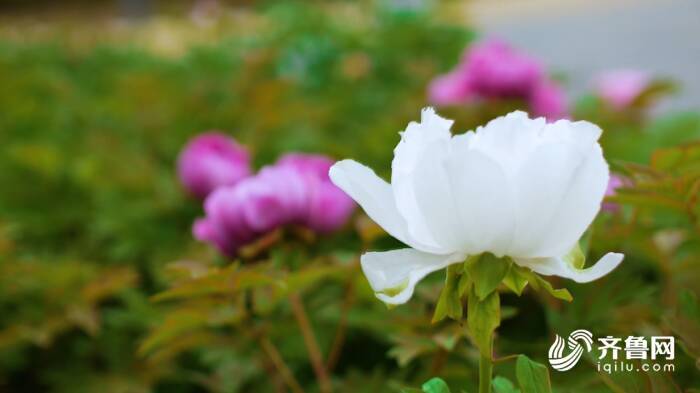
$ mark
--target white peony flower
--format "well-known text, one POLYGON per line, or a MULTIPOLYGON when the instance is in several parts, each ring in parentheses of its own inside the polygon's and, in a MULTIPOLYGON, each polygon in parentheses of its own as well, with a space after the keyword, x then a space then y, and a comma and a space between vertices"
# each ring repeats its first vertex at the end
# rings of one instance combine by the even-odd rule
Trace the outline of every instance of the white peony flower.
POLYGON ((602 130, 590 122, 561 120, 547 125, 545 118, 529 119, 525 112, 514 112, 494 120, 472 132, 451 136, 450 129, 453 122, 439 117, 432 108, 423 109, 421 123, 409 123, 394 151, 391 184, 381 179, 369 168, 351 160, 338 161, 330 170, 331 180, 361 205, 368 215, 391 235, 411 247, 387 252, 368 252, 361 257, 362 268, 378 298, 389 304, 403 304, 412 296, 416 283, 432 272, 463 261, 469 256, 489 252, 499 257, 509 256, 515 263, 543 275, 555 275, 581 282, 589 282, 607 274, 623 260, 623 254, 609 253, 589 269, 578 269, 565 257, 575 246, 598 212, 608 183, 609 170, 598 141, 602 130))

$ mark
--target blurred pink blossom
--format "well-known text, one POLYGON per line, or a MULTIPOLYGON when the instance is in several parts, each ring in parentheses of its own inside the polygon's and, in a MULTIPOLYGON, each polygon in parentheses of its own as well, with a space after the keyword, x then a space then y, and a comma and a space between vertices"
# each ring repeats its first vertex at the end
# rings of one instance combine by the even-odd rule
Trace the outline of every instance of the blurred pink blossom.
POLYGON ((594 86, 597 93, 605 102, 618 109, 626 108, 632 104, 636 98, 640 96, 647 88, 651 82, 651 78, 649 74, 645 72, 637 70, 616 70, 603 73, 595 77, 594 86))
POLYGON ((275 166, 293 168, 299 172, 303 177, 308 194, 308 208, 302 220, 302 224, 317 232, 329 232, 337 229, 345 223, 354 210, 355 204, 353 200, 331 182, 329 177, 328 172, 334 161, 325 156, 319 155, 292 153, 284 156, 279 159, 275 166))
POLYGON ((203 199, 215 189, 221 186, 228 186, 233 185, 250 175, 250 160, 248 152, 232 138, 220 132, 208 132, 199 135, 189 141, 179 155, 177 166, 178 175, 180 180, 189 193, 199 198, 203 199))
POLYGON ((459 67, 464 72, 471 87, 478 95, 490 98, 522 98, 527 97, 535 86, 544 77, 544 68, 536 59, 516 50, 505 42, 499 40, 491 39, 473 45, 468 51, 459 67))
POLYGON ((533 90, 530 97, 530 108, 533 115, 545 117, 549 120, 556 120, 568 118, 568 114, 566 106, 566 98, 564 93, 560 86, 553 82, 548 80, 543 80, 533 90))
POLYGON ((264 168, 257 174, 242 181, 235 186, 222 187, 213 192, 204 203, 205 217, 196 221, 193 227, 193 236, 199 240, 210 243, 225 255, 234 256, 239 248, 282 226, 289 225, 302 225, 320 233, 330 232, 337 229, 346 223, 354 208, 354 202, 331 182, 328 176, 328 171, 333 162, 325 156, 301 154, 291 154, 282 157, 276 164, 264 168))
MULTIPOLYGON (((607 188, 605 193, 605 197, 608 197, 616 195, 616 190, 621 187, 625 186, 626 182, 624 178, 620 176, 615 174, 611 174, 609 180, 607 188)), ((609 212, 615 212, 619 210, 619 206, 613 202, 603 202, 602 209, 609 212)))
POLYGON ((490 39, 471 45, 459 64, 450 72, 434 79, 428 89, 429 100, 436 105, 452 105, 467 102, 473 99, 521 99, 527 102, 535 114, 545 116, 551 121, 566 117, 566 101, 563 92, 554 81, 548 78, 544 66, 536 59, 515 49, 502 40, 490 39))
POLYGON ((456 70, 441 76, 436 77, 429 86, 429 93, 430 101, 436 105, 450 105, 465 102, 472 96, 472 90, 465 73, 460 70, 456 70))

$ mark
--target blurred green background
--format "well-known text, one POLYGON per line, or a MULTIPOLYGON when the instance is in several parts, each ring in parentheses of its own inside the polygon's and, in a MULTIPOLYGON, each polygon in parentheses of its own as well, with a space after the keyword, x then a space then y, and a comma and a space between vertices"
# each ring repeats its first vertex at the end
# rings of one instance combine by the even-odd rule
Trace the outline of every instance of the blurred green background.
MULTIPOLYGON (((265 373, 269 362, 248 333, 263 325, 306 392, 318 390, 285 304, 274 304, 255 321, 227 314, 240 293, 175 296, 165 303, 151 297, 180 283, 182 270, 222 268, 218 278, 229 279, 224 260, 191 238, 191 223, 201 212, 200 203, 187 197, 176 180, 173 166, 180 148, 192 136, 212 128, 225 131, 250 148, 257 168, 288 151, 320 152, 338 158, 353 157, 373 167, 388 170, 398 132, 427 105, 426 86, 433 77, 453 67, 476 34, 455 17, 458 3, 380 1, 372 2, 245 2, 194 6, 187 2, 139 4, 4 1, 0 35, 0 374, 0 392, 261 392, 285 390, 265 373)), ((496 349, 502 354, 523 353, 542 361, 555 333, 563 335, 578 328, 590 328, 595 334, 677 335, 676 372, 600 375, 591 363, 575 372, 552 375, 555 392, 676 392, 699 387, 700 313, 697 303, 700 278, 700 112, 689 111, 646 114, 643 99, 632 113, 612 112, 590 94, 571 98, 574 117, 598 122, 606 131, 602 143, 613 168, 636 182, 613 199, 622 207, 616 214, 602 214, 590 233, 591 259, 607 249, 625 252, 627 261, 609 277, 588 286, 555 281, 571 290, 575 302, 563 304, 528 291, 521 297, 503 295, 504 317, 496 349)), ((332 256, 338 262, 300 279, 324 354, 331 352, 338 325, 346 325, 344 350, 339 353, 332 379, 340 392, 386 392, 419 385, 431 376, 441 376, 454 386, 474 391, 476 352, 455 321, 431 327, 429 322, 443 277, 421 284, 416 302, 389 311, 373 297, 355 262, 361 248, 390 248, 391 240, 376 234, 360 213, 347 230, 313 246, 316 257, 332 256)), ((516 105, 452 108, 439 111, 457 120, 454 130, 467 130, 516 105)), ((497 375, 512 376, 512 364, 496 367, 497 375)))

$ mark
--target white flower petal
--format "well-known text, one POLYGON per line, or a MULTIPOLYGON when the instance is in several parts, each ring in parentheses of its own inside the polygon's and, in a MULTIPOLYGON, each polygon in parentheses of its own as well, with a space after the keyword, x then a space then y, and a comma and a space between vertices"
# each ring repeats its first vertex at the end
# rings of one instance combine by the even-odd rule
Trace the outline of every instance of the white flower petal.
POLYGON ((371 169, 352 160, 344 160, 338 162, 330 168, 329 175, 333 183, 345 192, 363 208, 369 217, 373 220, 392 236, 410 246, 425 251, 439 251, 414 239, 409 235, 405 221, 396 208, 391 186, 385 181, 376 175, 371 169))
POLYGON ((554 275, 571 279, 577 282, 582 283, 593 281, 608 274, 618 266, 622 261, 625 255, 618 253, 607 253, 593 266, 583 269, 578 269, 566 261, 561 257, 526 259, 521 258, 515 259, 515 262, 520 265, 531 269, 535 272, 547 276, 554 275))
MULTIPOLYGON (((524 257, 544 257, 561 254, 549 254, 543 253, 542 248, 552 248, 547 244, 543 244, 543 239, 549 234, 550 224, 557 213, 580 163, 580 159, 576 157, 572 148, 565 144, 548 143, 538 146, 522 166, 514 180, 516 184, 517 194, 516 226, 514 242, 510 251, 513 256, 524 257)), ((567 245, 574 243, 570 241, 567 245)))
POLYGON ((470 148, 470 138, 455 138, 447 165, 452 189, 457 205, 457 212, 464 230, 459 233, 462 243, 462 251, 471 254, 476 254, 487 251, 499 256, 505 255, 510 247, 515 226, 514 219, 514 190, 503 169, 499 164, 482 152, 470 148))
POLYGON ((518 169, 540 142, 540 136, 546 124, 545 118, 529 119, 527 113, 520 111, 516 111, 495 119, 481 127, 477 128, 472 147, 483 152, 499 163, 509 176, 514 177, 518 169))
POLYGON ((602 155, 602 150, 598 145, 594 145, 589 155, 578 169, 571 182, 565 195, 560 204, 556 214, 550 223, 548 232, 542 243, 549 246, 541 249, 542 255, 560 255, 566 252, 570 246, 578 241, 599 212, 609 179, 609 169, 602 155))
POLYGON ((517 216, 517 227, 514 244, 511 251, 514 256, 530 258, 561 255, 567 251, 570 246, 578 240, 598 212, 607 183, 608 174, 606 165, 596 141, 601 134, 598 127, 586 122, 571 122, 563 120, 546 126, 540 135, 541 141, 522 165, 516 178, 518 203, 517 216))
POLYGON ((578 121, 574 122, 564 119, 546 125, 541 134, 543 138, 549 141, 561 143, 571 143, 577 146, 581 153, 587 153, 590 147, 595 144, 602 134, 602 130, 595 124, 585 121, 578 121))
POLYGON ((415 172, 424 164, 427 157, 426 150, 430 149, 436 158, 446 153, 451 135, 449 129, 453 122, 439 117, 432 108, 427 108, 422 111, 421 123, 411 122, 401 136, 401 140, 394 150, 394 158, 392 162, 392 174, 391 183, 398 210, 406 221, 411 236, 432 247, 447 250, 442 244, 442 233, 435 233, 431 224, 437 222, 434 217, 430 217, 423 209, 425 201, 419 202, 416 192, 416 188, 418 177, 415 172))
POLYGON ((431 254, 408 248, 382 252, 369 252, 361 256, 361 263, 362 269, 377 297, 387 304, 403 304, 412 296, 416 284, 428 274, 443 268, 453 263, 463 261, 467 256, 459 253, 445 255, 431 254))
POLYGON ((457 203, 451 187, 450 176, 446 164, 448 157, 448 142, 433 142, 426 148, 424 156, 414 170, 412 181, 415 197, 422 215, 425 219, 425 224, 430 232, 446 253, 457 251, 462 245, 460 234, 465 231, 457 212, 457 203))

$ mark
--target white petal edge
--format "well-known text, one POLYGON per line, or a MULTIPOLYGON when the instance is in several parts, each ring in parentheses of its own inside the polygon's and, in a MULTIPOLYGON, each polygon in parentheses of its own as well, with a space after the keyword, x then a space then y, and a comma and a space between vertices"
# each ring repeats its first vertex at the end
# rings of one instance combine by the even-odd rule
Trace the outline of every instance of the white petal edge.
POLYGON ((353 160, 343 160, 334 164, 329 171, 329 176, 332 182, 346 193, 364 209, 368 216, 393 237, 414 248, 429 252, 439 252, 442 251, 417 241, 408 233, 406 221, 398 211, 396 206, 392 188, 388 183, 375 174, 373 170, 353 160))
POLYGON ((424 211, 426 201, 419 201, 416 188, 416 182, 421 180, 416 174, 425 163, 428 151, 434 151, 435 159, 446 155, 451 135, 450 131, 453 121, 445 119, 436 114, 434 108, 425 108, 421 113, 421 122, 411 122, 401 134, 401 139, 394 150, 394 157, 391 165, 392 169, 391 184, 398 212, 402 215, 406 222, 410 236, 435 249, 444 248, 447 254, 441 234, 434 231, 435 224, 439 224, 424 211))
POLYGON ((368 252, 361 256, 361 263, 362 269, 377 297, 385 303, 395 305, 402 304, 409 300, 413 294, 416 284, 430 273, 444 268, 451 264, 465 260, 466 255, 459 253, 444 255, 426 253, 410 248, 401 249, 382 252, 368 252))
POLYGON ((624 254, 611 252, 605 255, 594 265, 584 269, 578 269, 573 266, 560 257, 527 259, 520 258, 515 260, 517 264, 531 269, 535 272, 544 275, 549 276, 553 275, 571 279, 579 283, 587 283, 598 279, 606 275, 616 268, 621 263, 624 258, 624 254))

